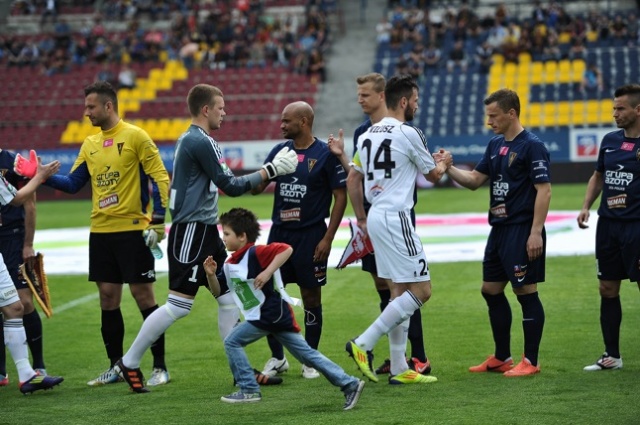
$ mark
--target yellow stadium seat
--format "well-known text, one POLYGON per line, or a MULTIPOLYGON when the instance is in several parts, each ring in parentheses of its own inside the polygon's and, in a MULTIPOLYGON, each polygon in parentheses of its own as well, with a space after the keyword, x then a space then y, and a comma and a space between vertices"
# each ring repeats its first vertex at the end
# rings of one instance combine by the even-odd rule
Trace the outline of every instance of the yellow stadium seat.
POLYGON ((543 68, 544 82, 549 83, 556 83, 558 80, 557 72, 558 74, 558 66, 557 62, 553 61, 548 61, 544 63, 543 68))
POLYGON ((561 60, 558 64, 558 81, 561 83, 567 83, 572 81, 573 75, 571 66, 571 62, 568 60, 561 60))
POLYGON ((558 43, 561 44, 566 44, 570 43, 571 39, 571 34, 572 33, 564 31, 566 32, 561 32, 558 37, 558 43))
POLYGON ((530 53, 526 52, 520 52, 518 56, 518 61, 521 67, 524 64, 528 64, 530 63, 532 59, 530 53))
POLYGON ((530 66, 531 78, 530 80, 532 84, 539 84, 543 82, 544 67, 542 62, 533 62, 530 66))
POLYGON ((572 81, 578 82, 582 80, 583 75, 586 69, 586 64, 584 60, 580 59, 576 59, 571 62, 572 72, 572 81))
POLYGON ((610 117, 611 117, 612 120, 613 108, 613 100, 611 99, 605 99, 600 102, 600 111, 603 118, 610 117))

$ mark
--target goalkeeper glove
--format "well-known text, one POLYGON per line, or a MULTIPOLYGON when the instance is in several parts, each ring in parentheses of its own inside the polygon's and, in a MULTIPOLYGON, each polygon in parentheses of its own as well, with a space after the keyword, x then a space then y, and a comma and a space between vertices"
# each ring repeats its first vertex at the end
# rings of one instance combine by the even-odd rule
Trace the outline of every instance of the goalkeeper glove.
POLYGON ((295 151, 291 150, 287 147, 284 147, 277 153, 272 161, 263 165, 262 167, 266 172, 268 180, 274 179, 275 177, 290 174, 294 172, 298 163, 298 157, 295 151))
POLYGON ((159 224, 151 224, 144 230, 143 234, 145 241, 146 245, 151 248, 155 247, 161 241, 166 237, 165 230, 165 223, 159 224))
POLYGON ((14 163, 14 171, 20 175, 31 179, 35 176, 37 172, 38 162, 37 155, 34 150, 30 150, 30 158, 26 159, 19 154, 16 155, 14 163))

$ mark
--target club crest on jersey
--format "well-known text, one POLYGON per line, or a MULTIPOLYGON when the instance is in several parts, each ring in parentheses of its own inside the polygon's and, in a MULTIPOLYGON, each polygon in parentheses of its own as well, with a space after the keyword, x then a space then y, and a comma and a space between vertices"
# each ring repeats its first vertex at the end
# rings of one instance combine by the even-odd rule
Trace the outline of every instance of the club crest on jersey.
POLYGON ((640 150, 639 148, 636 152, 636 160, 640 161, 640 150))
POLYGON ((508 166, 511 166, 512 162, 516 159, 517 155, 517 153, 515 152, 513 152, 509 154, 509 157, 508 166))
POLYGON ((120 157, 122 152, 122 151, 124 144, 125 143, 118 143, 117 146, 118 151, 119 155, 120 157))
POLYGON ((315 165, 317 161, 317 159, 310 159, 312 158, 308 159, 308 171, 311 172, 311 171, 315 165))
POLYGON ((103 147, 109 147, 113 146, 113 139, 107 139, 103 141, 103 147))
POLYGON ((632 151, 635 145, 634 143, 630 142, 623 142, 620 148, 622 150, 628 151, 632 151))

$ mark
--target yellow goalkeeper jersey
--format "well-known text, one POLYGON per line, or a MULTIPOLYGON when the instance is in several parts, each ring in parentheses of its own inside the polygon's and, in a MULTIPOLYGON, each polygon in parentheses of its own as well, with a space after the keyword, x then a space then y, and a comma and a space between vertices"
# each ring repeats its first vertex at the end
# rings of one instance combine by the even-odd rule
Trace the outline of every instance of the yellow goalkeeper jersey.
POLYGON ((120 120, 114 128, 86 138, 82 145, 78 156, 71 170, 71 175, 79 167, 85 164, 90 175, 92 192, 91 232, 106 233, 145 229, 151 220, 151 211, 163 217, 168 203, 169 177, 156 145, 143 129, 120 120), (149 209, 153 197, 154 202, 153 211, 149 209), (157 196, 150 196, 153 187, 157 196))

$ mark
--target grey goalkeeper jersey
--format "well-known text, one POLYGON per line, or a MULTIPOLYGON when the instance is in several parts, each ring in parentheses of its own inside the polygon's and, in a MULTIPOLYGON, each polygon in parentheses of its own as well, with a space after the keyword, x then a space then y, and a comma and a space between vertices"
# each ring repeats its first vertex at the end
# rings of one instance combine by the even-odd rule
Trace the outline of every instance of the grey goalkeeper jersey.
POLYGON ((186 132, 181 135, 177 142, 174 155, 173 173, 170 194, 170 207, 173 223, 199 222, 211 225, 217 224, 218 218, 218 188, 230 196, 240 196, 263 182, 260 173, 253 173, 246 176, 235 177, 222 156, 218 143, 201 128, 192 124, 186 132))

